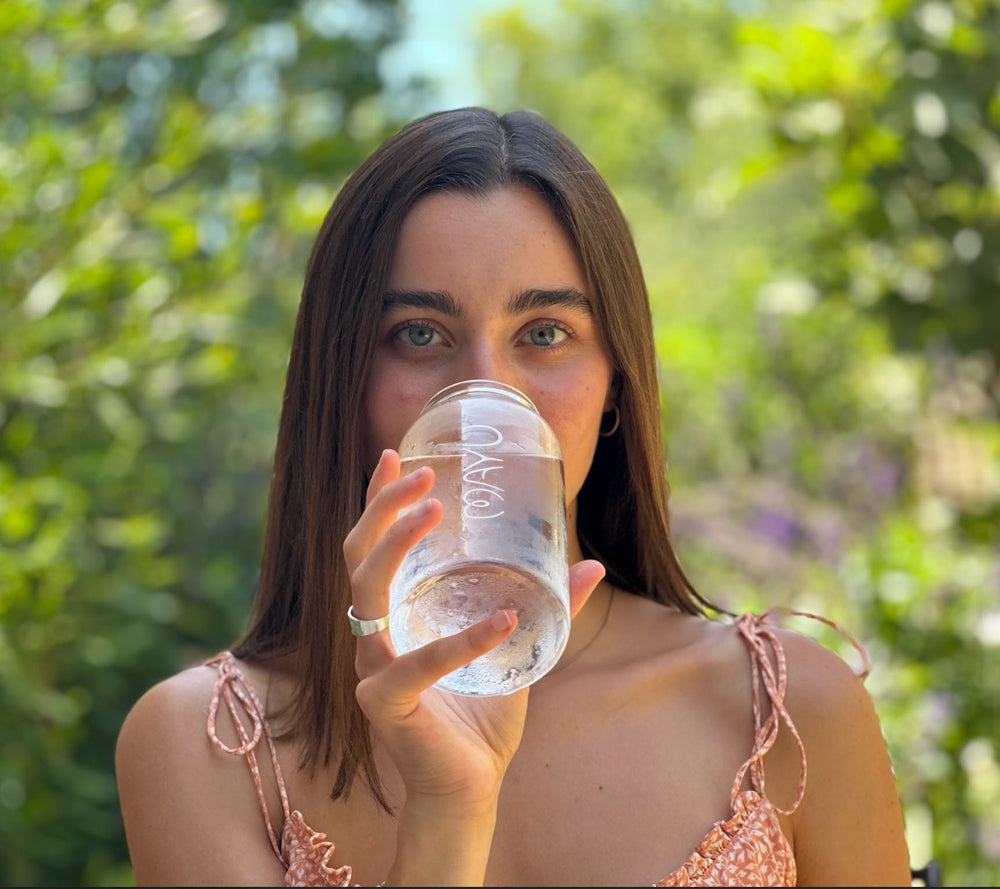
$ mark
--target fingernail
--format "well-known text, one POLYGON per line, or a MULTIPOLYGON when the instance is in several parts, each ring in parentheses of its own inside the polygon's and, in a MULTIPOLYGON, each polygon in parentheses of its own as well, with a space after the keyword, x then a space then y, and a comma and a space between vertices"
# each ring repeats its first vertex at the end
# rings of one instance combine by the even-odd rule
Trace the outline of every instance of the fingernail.
POLYGON ((428 499, 422 499, 411 505, 400 510, 398 514, 398 518, 408 518, 417 521, 424 519, 432 510, 436 501, 428 499))
POLYGON ((504 610, 494 615, 491 619, 491 624, 494 629, 498 631, 502 631, 508 629, 514 625, 514 622, 510 611, 504 610))

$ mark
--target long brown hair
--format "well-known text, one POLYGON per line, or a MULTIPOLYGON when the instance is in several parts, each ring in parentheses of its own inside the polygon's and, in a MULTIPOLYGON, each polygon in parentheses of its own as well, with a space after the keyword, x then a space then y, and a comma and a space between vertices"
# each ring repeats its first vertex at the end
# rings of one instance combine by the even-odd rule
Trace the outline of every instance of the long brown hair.
POLYGON ((354 645, 345 615, 352 598, 341 543, 360 516, 364 501, 363 404, 359 396, 369 373, 388 272, 400 226, 414 203, 429 192, 447 190, 478 193, 523 184, 542 194, 576 246, 586 275, 595 314, 606 339, 615 370, 621 425, 611 437, 600 437, 592 465, 578 497, 578 534, 585 555, 602 561, 613 584, 695 615, 713 607, 694 590, 676 559, 670 540, 658 381, 650 307, 642 271, 627 222, 605 182, 575 145, 540 115, 526 110, 499 115, 479 107, 433 113, 408 125, 374 151, 342 186, 322 224, 308 263, 291 350, 272 475, 259 581, 247 631, 233 648, 235 655, 256 662, 282 655, 291 657, 300 685, 289 715, 288 733, 302 741, 301 766, 312 768, 340 758, 333 798, 348 793, 360 768, 377 799, 385 804, 373 758, 369 730, 355 699, 354 645))

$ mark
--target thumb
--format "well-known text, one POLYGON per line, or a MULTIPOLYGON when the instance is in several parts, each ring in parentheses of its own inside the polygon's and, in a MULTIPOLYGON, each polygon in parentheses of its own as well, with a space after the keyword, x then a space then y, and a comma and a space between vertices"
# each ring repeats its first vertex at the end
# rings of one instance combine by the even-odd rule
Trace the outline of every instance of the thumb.
POLYGON ((599 583, 604 577, 606 572, 604 566, 597 560, 582 560, 569 567, 570 617, 575 617, 599 583))

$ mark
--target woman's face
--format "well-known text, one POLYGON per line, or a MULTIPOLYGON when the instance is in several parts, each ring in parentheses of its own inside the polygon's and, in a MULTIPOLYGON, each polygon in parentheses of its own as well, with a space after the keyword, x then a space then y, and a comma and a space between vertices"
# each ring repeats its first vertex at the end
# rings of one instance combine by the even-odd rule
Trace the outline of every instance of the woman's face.
POLYGON ((373 363, 364 396, 367 467, 373 468, 383 448, 395 448, 428 399, 443 387, 465 379, 493 379, 512 385, 527 394, 557 435, 563 455, 569 517, 575 517, 575 499, 588 472, 594 452, 602 413, 611 408, 613 372, 609 353, 593 312, 584 274, 571 242, 542 197, 528 188, 516 187, 479 196, 461 192, 436 192, 418 201, 403 223, 393 258, 373 363))

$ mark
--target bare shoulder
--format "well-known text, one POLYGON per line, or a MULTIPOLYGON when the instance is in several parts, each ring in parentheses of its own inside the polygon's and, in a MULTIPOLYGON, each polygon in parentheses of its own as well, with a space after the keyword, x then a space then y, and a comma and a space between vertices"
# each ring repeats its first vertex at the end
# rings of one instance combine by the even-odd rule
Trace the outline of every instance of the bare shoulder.
POLYGON ((684 706, 688 718, 695 711, 716 727, 712 737, 736 737, 739 756, 734 771, 746 754, 746 732, 752 730, 751 658, 747 645, 731 619, 681 613, 676 609, 638 596, 623 593, 615 599, 612 617, 603 646, 611 676, 624 676, 625 683, 637 683, 660 707, 665 720, 675 721, 678 706, 684 706))
MULTIPOLYGON (((753 652, 732 618, 689 615, 640 597, 623 595, 616 600, 615 607, 621 611, 616 648, 619 659, 639 662, 668 663, 675 668, 678 662, 691 664, 698 683, 721 684, 740 700, 748 701, 753 652)), ((786 703, 805 724, 816 719, 825 727, 834 711, 845 718, 853 718, 871 711, 871 701, 862 681, 839 655, 802 631, 766 623, 767 630, 775 634, 785 655, 788 681, 786 703)))
MULTIPOLYGON (((115 753, 115 769, 123 820, 137 885, 151 884, 184 885, 211 883, 219 885, 251 885, 260 880, 280 880, 283 874, 274 870, 278 863, 262 831, 263 816, 245 756, 227 754, 212 743, 208 730, 209 713, 218 672, 214 666, 197 666, 182 671, 150 688, 133 706, 121 726, 115 753)), ((221 741, 235 748, 236 730, 228 713, 218 713, 221 741)))
MULTIPOLYGON (((839 654, 809 635, 809 628, 785 628, 766 623, 784 651, 787 681, 784 696, 758 693, 764 719, 780 706, 776 740, 764 758, 767 796, 775 805, 795 811, 781 822, 794 847, 800 885, 908 885, 909 869, 901 809, 890 759, 874 704, 861 678, 839 654), (806 780, 801 804, 794 806, 803 776, 806 780)), ((732 619, 685 615, 636 596, 619 596, 609 629, 613 632, 602 651, 610 651, 609 675, 627 676, 630 703, 653 701, 642 713, 660 739, 670 738, 671 757, 690 763, 689 774, 697 776, 697 787, 725 786, 750 752, 754 731, 754 633, 745 635, 732 619), (713 763, 724 763, 716 773, 709 773, 713 763)), ((763 637, 768 662, 776 665, 774 652, 763 637)), ((699 801, 697 793, 686 803, 692 812, 699 801)), ((620 700, 619 688, 612 686, 608 697, 620 700)))
POLYGON ((148 810, 138 808, 139 801, 151 798, 159 800, 159 808, 194 806, 198 789, 211 787, 217 783, 214 777, 220 759, 208 736, 208 718, 217 672, 212 666, 197 666, 182 671, 156 684, 142 695, 127 714, 119 733, 115 753, 115 765, 120 797, 127 828, 148 810))
MULTIPOLYGON (((813 798, 828 778, 832 787, 845 787, 844 781, 864 780, 888 769, 888 755, 874 701, 855 669, 837 653, 799 630, 772 628, 785 654, 787 673, 787 685, 783 703, 789 719, 804 745, 809 775, 807 791, 813 798)), ((799 759, 799 752, 785 731, 784 748, 791 758, 799 759)))
POLYGON ((138 749, 155 749, 163 746, 164 741, 185 742, 191 733, 186 730, 200 718, 204 734, 211 699, 218 673, 213 666, 199 665, 184 670, 158 683, 144 693, 132 707, 123 723, 118 742, 119 754, 127 754, 138 749))
POLYGON ((787 663, 788 684, 785 703, 797 714, 796 723, 802 722, 804 727, 810 721, 817 720, 828 729, 832 718, 869 720, 874 717, 874 709, 863 680, 849 663, 837 653, 815 639, 797 630, 778 627, 771 627, 784 649, 787 663))
POLYGON ((787 686, 784 703, 799 733, 810 740, 811 761, 829 749, 839 756, 844 754, 844 747, 857 748, 874 747, 880 755, 884 749, 880 723, 873 701, 861 677, 849 663, 836 652, 802 632, 783 628, 772 628, 784 651, 787 665, 787 686))
MULTIPOLYGON (((808 771, 803 802, 793 816, 796 857, 801 882, 808 885, 834 884, 909 885, 910 876, 901 808, 893 768, 875 704, 862 679, 840 655, 815 640, 795 630, 775 629, 786 655, 788 676, 784 706, 803 744, 808 771)), ((786 755, 797 755, 787 731, 782 746, 786 755)))

